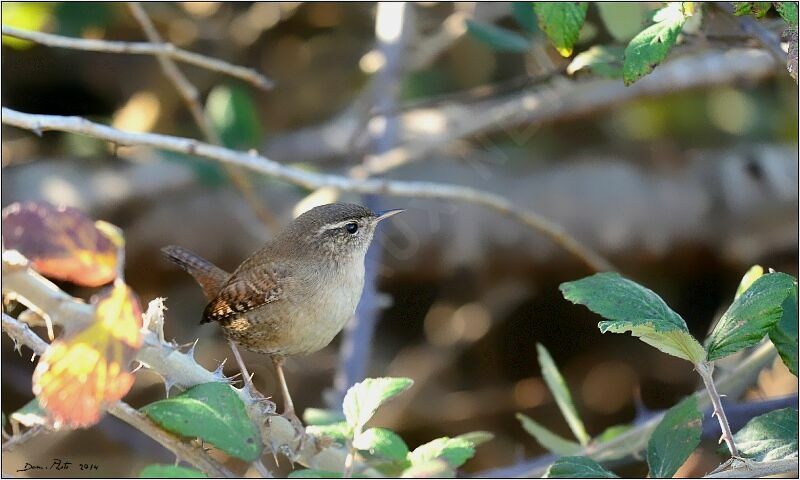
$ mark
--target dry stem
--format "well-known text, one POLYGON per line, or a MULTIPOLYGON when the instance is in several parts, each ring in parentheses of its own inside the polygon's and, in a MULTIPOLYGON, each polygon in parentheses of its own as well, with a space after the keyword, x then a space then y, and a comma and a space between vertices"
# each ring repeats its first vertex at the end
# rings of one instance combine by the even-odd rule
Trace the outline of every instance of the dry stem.
POLYGON ((713 406, 713 411, 712 416, 716 417, 720 425, 722 433, 722 439, 726 442, 732 457, 739 457, 739 452, 735 445, 732 433, 725 413, 721 403, 721 398, 716 388, 712 374, 711 366, 705 361, 695 365, 695 369, 701 377, 703 381, 713 406))

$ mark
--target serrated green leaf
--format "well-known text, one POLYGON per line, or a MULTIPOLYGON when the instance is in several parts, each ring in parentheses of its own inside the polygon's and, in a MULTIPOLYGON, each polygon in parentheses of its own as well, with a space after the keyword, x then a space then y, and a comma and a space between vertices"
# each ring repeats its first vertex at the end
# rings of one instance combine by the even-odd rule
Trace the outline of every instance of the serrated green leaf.
POLYGON ((560 455, 573 455, 581 450, 581 445, 575 442, 566 439, 552 432, 529 417, 517 412, 516 417, 521 423, 526 432, 536 439, 538 443, 551 452, 560 455))
POLYGON ((655 23, 638 34, 630 41, 625 51, 625 56, 623 68, 623 78, 626 85, 630 85, 645 75, 649 73, 660 63, 665 59, 668 52, 676 42, 686 18, 679 2, 670 2, 668 6, 658 11, 654 17, 655 23))
POLYGON ((247 461, 253 461, 259 458, 263 449, 259 430, 250 420, 246 412, 244 404, 228 384, 219 382, 213 382, 195 386, 176 396, 151 403, 141 409, 148 417, 167 431, 189 437, 198 437, 231 455, 247 461))
POLYGON ((475 452, 475 448, 471 442, 465 439, 457 438, 442 437, 431 441, 418 447, 408 454, 408 460, 414 465, 422 465, 436 459, 444 460, 451 468, 457 468, 462 465, 473 456, 475 452))
POLYGON ((659 424, 653 432, 648 443, 647 452, 647 459, 651 478, 671 478, 696 448, 700 442, 702 430, 702 415, 698 409, 696 397, 690 396, 667 411, 659 424))
POLYGON ((326 436, 343 445, 349 439, 352 431, 345 421, 332 424, 324 425, 310 425, 306 427, 306 432, 310 435, 317 436, 326 436))
POLYGON ((777 460, 785 458, 796 458, 798 454, 798 412, 796 408, 789 407, 783 409, 775 410, 751 419, 745 426, 734 435, 734 442, 742 455, 757 461, 762 462, 777 460))
POLYGON ((628 331, 642 340, 664 352, 687 360, 695 364, 704 360, 705 354, 704 349, 690 334, 684 320, 676 313, 654 292, 614 272, 596 274, 577 281, 564 283, 559 287, 565 298, 575 303, 584 305, 592 311, 610 320, 601 322, 597 325, 603 333, 607 332, 622 333, 628 331))
POLYGON ((570 56, 584 22, 589 2, 535 2, 533 6, 539 26, 545 33, 558 52, 564 57, 570 56))
POLYGON ((206 103, 206 112, 214 128, 219 135, 224 146, 235 149, 245 149, 257 147, 261 139, 262 128, 257 111, 255 107, 255 102, 246 88, 240 85, 224 85, 215 87, 209 94, 206 103))
POLYGON ((512 2, 511 5, 512 16, 518 24, 529 32, 533 33, 538 30, 536 17, 533 6, 533 2, 512 2))
POLYGON ((601 19, 607 30, 615 39, 622 42, 630 40, 634 35, 640 31, 646 19, 645 8, 641 4, 633 2, 597 2, 595 5, 597 6, 601 19))
POLYGON ((707 340, 706 345, 707 356, 709 361, 719 359, 756 344, 763 339, 781 318, 783 301, 789 296, 791 290, 794 286, 794 280, 791 276, 781 273, 772 273, 760 277, 739 297, 735 300, 721 318, 707 340))
POLYGON ((600 443, 607 442, 630 430, 632 426, 628 424, 622 424, 620 425, 615 425, 607 428, 599 435, 595 438, 595 442, 600 443))
POLYGON ((767 13, 771 7, 771 2, 734 2, 734 15, 739 16, 751 14, 757 18, 763 18, 767 13))
POLYGON ((589 49, 576 55, 572 61, 567 67, 566 72, 571 75, 583 69, 588 69, 600 76, 608 78, 621 78, 624 53, 624 48, 615 46, 605 46, 595 45, 589 49))
POLYGON ((306 425, 330 425, 345 421, 345 416, 341 411, 337 410, 314 408, 306 408, 303 413, 303 420, 306 425))
POLYGON ((497 50, 521 53, 528 51, 530 48, 530 41, 526 38, 512 31, 489 24, 472 20, 467 20, 467 27, 468 31, 473 37, 497 50))
POLYGON ((548 469, 543 478, 619 478, 616 474, 607 470, 595 461, 587 457, 579 456, 566 456, 555 461, 548 469))
POLYGON ((10 415, 10 420, 27 427, 32 427, 36 425, 46 425, 50 424, 46 413, 39 403, 38 398, 35 397, 18 410, 14 412, 10 415))
POLYGON ((363 450, 369 452, 369 454, 392 460, 405 460, 409 452, 408 448, 402 438, 392 431, 384 428, 370 428, 353 439, 353 447, 359 450, 363 450))
POLYGON ((449 466, 447 462, 439 459, 434 459, 421 464, 414 464, 406 469, 402 473, 402 478, 455 478, 455 470, 449 466))
POLYGON ((790 290, 789 294, 782 304, 782 313, 780 321, 770 330, 769 337, 773 344, 776 348, 784 363, 795 376, 798 376, 798 285, 795 280, 794 287, 790 290))
POLYGON ((792 1, 790 2, 775 2, 775 6, 776 10, 784 20, 788 23, 790 27, 798 27, 798 6, 797 2, 792 1))
POLYGON ((348 425, 352 431, 354 437, 361 433, 364 426, 372 417, 378 408, 387 401, 411 387, 414 382, 408 378, 369 378, 352 386, 346 393, 343 403, 343 410, 348 425))
POLYGON ((741 281, 736 291, 734 299, 736 299, 750 287, 754 281, 761 277, 764 273, 764 269, 759 265, 754 265, 746 272, 741 281))
POLYGON ((579 416, 572 400, 571 395, 564 379, 546 348, 537 342, 537 346, 538 359, 544 380, 552 393, 561 412, 573 433, 582 445, 588 444, 590 437, 586 431, 584 425, 579 416))
POLYGON ((494 439, 494 434, 490 432, 486 431, 472 431, 474 432, 469 432, 459 435, 455 438, 469 441, 473 446, 477 446, 490 441, 494 439))
POLYGON ((208 478, 204 473, 190 468, 174 465, 152 464, 154 465, 149 465, 142 469, 139 475, 139 478, 208 478))

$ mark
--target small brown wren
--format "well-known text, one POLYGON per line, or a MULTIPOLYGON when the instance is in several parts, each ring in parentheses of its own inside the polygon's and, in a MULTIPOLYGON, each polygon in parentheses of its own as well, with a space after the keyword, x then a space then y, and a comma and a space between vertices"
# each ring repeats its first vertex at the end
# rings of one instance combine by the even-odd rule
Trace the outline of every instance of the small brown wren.
POLYGON ((236 343, 249 351, 271 354, 285 402, 285 415, 296 418, 282 369, 284 356, 310 354, 328 345, 354 314, 363 290, 365 267, 365 256, 379 222, 404 210, 392 210, 377 214, 365 207, 356 204, 336 203, 316 207, 300 215, 272 240, 250 256, 231 274, 188 250, 177 246, 163 247, 164 256, 192 275, 202 288, 209 302, 204 311, 201 323, 218 321, 230 343, 248 387, 252 388, 249 375, 237 349, 236 343))

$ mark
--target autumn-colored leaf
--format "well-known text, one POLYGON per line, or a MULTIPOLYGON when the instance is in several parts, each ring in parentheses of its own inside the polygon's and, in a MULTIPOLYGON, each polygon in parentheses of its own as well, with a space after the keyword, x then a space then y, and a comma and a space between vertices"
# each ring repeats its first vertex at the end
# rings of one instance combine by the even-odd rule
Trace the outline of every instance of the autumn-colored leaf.
POLYGON ((70 207, 57 207, 45 202, 30 202, 25 204, 15 203, 8 206, 2 211, 3 242, 6 249, 17 250, 30 260, 34 269, 46 277, 73 282, 80 285, 94 287, 109 283, 117 277, 118 248, 103 230, 97 228, 95 222, 78 209, 70 207))
POLYGON ((120 399, 127 393, 135 379, 129 371, 129 364, 137 350, 141 347, 141 311, 137 297, 125 283, 118 279, 112 288, 92 301, 95 307, 94 321, 86 328, 65 338, 54 341, 41 358, 33 376, 33 390, 56 427, 63 425, 73 428, 87 427, 96 423, 107 405, 120 399))

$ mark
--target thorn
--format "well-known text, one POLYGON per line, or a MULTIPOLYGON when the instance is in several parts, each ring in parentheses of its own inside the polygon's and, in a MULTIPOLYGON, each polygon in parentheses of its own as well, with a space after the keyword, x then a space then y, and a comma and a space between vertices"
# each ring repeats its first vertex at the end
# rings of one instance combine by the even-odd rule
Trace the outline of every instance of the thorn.
MULTIPOLYGON (((194 352, 198 342, 199 342, 199 338, 197 338, 191 345, 191 347, 187 350, 186 354, 190 356, 193 360, 194 358, 194 352)), ((186 344, 185 346, 189 345, 190 344, 186 344)))
POLYGON ((138 365, 130 372, 133 374, 137 372, 143 368, 144 366, 143 362, 137 361, 138 365))
POLYGON ((16 340, 14 340, 14 348, 20 355, 21 357, 22 353, 22 344, 16 340))
POLYGON ((725 438, 724 434, 722 435, 721 435, 718 441, 718 444, 722 444, 725 438))
POLYGON ((31 357, 31 361, 30 359, 31 362, 35 361, 36 355, 36 353, 34 352, 31 357))
POLYGON ((164 379, 164 381, 166 392, 166 397, 169 398, 170 393, 170 389, 174 386, 174 382, 169 381, 166 379, 164 379))
POLYGON ((38 122, 37 122, 31 130, 34 134, 41 138, 43 135, 43 131, 41 127, 38 122))
POLYGON ((227 358, 225 358, 216 368, 213 373, 214 373, 214 375, 219 377, 220 376, 225 379, 223 371, 224 367, 224 366, 227 360, 227 358))
POLYGON ((277 467, 280 467, 280 464, 277 455, 277 453, 273 447, 271 452, 274 460, 277 467))

